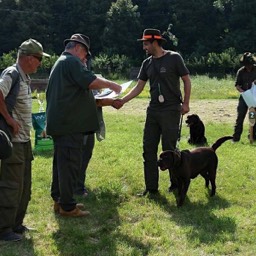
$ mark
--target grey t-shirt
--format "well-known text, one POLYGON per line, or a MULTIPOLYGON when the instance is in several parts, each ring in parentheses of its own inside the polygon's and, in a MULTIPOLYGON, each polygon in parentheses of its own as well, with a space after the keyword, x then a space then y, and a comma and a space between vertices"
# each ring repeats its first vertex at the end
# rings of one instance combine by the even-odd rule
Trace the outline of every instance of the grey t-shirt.
POLYGON ((189 74, 189 72, 185 64, 183 59, 179 53, 173 51, 169 51, 161 57, 157 58, 152 58, 152 56, 144 60, 141 67, 138 77, 141 80, 145 81, 149 80, 151 100, 150 99, 149 109, 162 109, 160 110, 169 109, 180 109, 181 98, 180 83, 180 77, 189 74), (158 98, 160 94, 164 96, 164 102, 160 103, 158 98))

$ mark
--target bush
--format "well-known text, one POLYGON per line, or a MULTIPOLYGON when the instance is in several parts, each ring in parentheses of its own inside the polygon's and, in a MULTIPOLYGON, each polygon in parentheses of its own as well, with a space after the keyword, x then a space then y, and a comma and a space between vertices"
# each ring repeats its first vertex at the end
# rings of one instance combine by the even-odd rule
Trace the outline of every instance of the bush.
MULTIPOLYGON (((227 48, 224 52, 220 53, 211 52, 206 56, 198 56, 195 54, 190 56, 185 59, 186 64, 192 75, 196 75, 197 74, 202 75, 207 74, 210 76, 215 76, 224 78, 228 75, 234 75, 240 66, 239 61, 240 56, 236 52, 234 48, 227 48)), ((122 55, 106 53, 101 53, 93 59, 93 72, 102 74, 105 77, 115 80, 129 77, 129 73, 133 64, 134 64, 134 60, 130 59, 126 56, 122 55)), ((44 58, 39 68, 37 73, 32 75, 32 77, 39 78, 44 78, 49 76, 51 69, 58 57, 58 56, 54 54, 49 58, 44 58)), ((3 54, 0 60, 0 69, 2 70, 16 62, 16 58, 17 50, 14 50, 6 54, 3 54)))
POLYGON ((187 66, 192 74, 209 74, 213 76, 215 75, 224 77, 227 75, 231 75, 235 74, 237 70, 240 66, 239 61, 239 57, 234 48, 229 48, 224 51, 225 52, 219 53, 210 52, 207 56, 190 56, 186 62, 187 66))
MULTIPOLYGON (((39 68, 38 69, 37 73, 32 75, 32 77, 38 77, 36 78, 42 77, 44 78, 49 76, 50 71, 55 62, 58 58, 58 56, 54 54, 49 58, 44 57, 39 68)), ((8 53, 2 55, 0 59, 0 69, 1 71, 5 69, 7 67, 12 65, 16 62, 17 54, 17 50, 13 50, 8 53)))
POLYGON ((219 53, 209 53, 207 57, 207 64, 209 69, 213 69, 218 72, 225 74, 234 72, 238 67, 239 63, 238 60, 239 58, 236 53, 234 48, 228 48, 224 52, 217 54, 219 53))
POLYGON ((98 57, 97 55, 93 60, 93 64, 92 65, 95 73, 99 73, 106 77, 113 79, 118 79, 127 77, 129 71, 131 67, 131 62, 128 57, 124 55, 120 55, 116 54, 112 55, 109 55, 105 53, 101 53, 98 57))
POLYGON ((4 53, 0 59, 0 70, 4 70, 6 67, 10 66, 16 62, 17 51, 13 50, 11 51, 10 52, 6 54, 4 53))

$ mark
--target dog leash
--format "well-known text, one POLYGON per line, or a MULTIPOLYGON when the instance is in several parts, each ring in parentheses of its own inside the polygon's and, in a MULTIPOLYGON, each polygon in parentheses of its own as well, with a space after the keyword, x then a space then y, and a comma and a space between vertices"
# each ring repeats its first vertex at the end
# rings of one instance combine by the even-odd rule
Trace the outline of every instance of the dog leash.
POLYGON ((181 134, 183 119, 183 114, 181 114, 179 127, 178 136, 178 140, 177 141, 179 142, 181 138, 181 134))

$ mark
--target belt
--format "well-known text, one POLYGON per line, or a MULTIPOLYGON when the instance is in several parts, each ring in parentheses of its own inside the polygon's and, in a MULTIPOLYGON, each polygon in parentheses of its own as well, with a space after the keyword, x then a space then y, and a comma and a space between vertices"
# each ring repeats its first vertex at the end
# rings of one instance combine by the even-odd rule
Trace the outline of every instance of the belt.
POLYGON ((29 141, 31 140, 24 142, 11 142, 14 144, 20 144, 24 145, 31 142, 29 141))

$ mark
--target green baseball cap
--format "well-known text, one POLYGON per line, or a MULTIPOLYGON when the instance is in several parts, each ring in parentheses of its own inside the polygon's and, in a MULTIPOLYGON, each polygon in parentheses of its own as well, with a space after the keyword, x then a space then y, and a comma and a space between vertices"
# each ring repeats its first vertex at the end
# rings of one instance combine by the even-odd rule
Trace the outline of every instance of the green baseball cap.
POLYGON ((32 55, 42 57, 42 56, 49 57, 51 56, 43 51, 43 47, 42 46, 37 40, 33 39, 30 38, 22 43, 19 47, 19 52, 26 55, 32 55))

